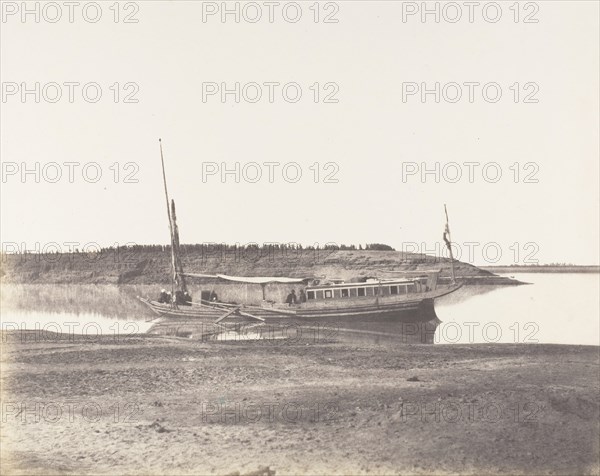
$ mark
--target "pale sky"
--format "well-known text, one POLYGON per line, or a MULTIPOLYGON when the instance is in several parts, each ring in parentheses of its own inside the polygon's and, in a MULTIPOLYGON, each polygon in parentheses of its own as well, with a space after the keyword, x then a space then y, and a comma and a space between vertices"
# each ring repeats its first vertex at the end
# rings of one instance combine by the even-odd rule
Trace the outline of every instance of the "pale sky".
MULTIPOLYGON (((536 12, 522 8, 516 24, 510 2, 502 2, 502 18, 496 23, 487 22, 477 10, 471 24, 462 1, 463 19, 451 24, 449 9, 437 24, 430 16, 423 24, 418 13, 402 21, 403 2, 341 1, 338 10, 322 1, 315 24, 313 2, 299 2, 303 16, 296 24, 285 20, 278 8, 271 24, 265 2, 256 2, 264 15, 256 24, 247 21, 257 13, 248 9, 237 24, 231 15, 223 24, 218 13, 203 20, 203 12, 222 2, 145 1, 122 3, 118 24, 114 22, 112 2, 101 2, 102 18, 96 23, 87 22, 77 9, 71 24, 65 2, 55 2, 63 9, 60 21, 50 23, 56 12, 48 6, 37 24, 33 15, 10 14, 13 2, 4 2, 1 29, 1 159, 3 164, 0 241, 6 251, 9 243, 24 243, 30 249, 50 243, 169 243, 157 138, 163 139, 170 197, 176 199, 182 243, 222 242, 385 243, 400 249, 436 252, 445 221, 442 205, 448 204, 453 239, 463 251, 462 259, 479 265, 521 263, 528 255, 542 263, 599 264, 599 48, 598 1, 541 1, 536 12), (456 103, 417 94, 403 101, 403 83, 433 84, 459 83, 464 96, 456 103), (217 94, 203 99, 203 83, 225 83, 233 89, 235 83, 259 83, 263 96, 257 103, 217 94), (210 162, 243 168, 251 180, 257 170, 247 163, 259 163, 264 176, 254 184, 229 174, 223 184, 219 174, 202 177, 210 162), (467 82, 498 83, 503 95, 497 103, 487 102, 478 87, 472 104, 468 99, 467 82), (459 182, 402 174, 425 166, 434 170, 436 161, 452 180, 457 169, 447 163, 460 164, 463 177, 459 182), (286 102, 278 86, 271 104, 266 83, 298 83, 303 95, 297 103, 286 102), (79 85, 69 103, 67 82, 99 84, 103 97, 96 103, 85 102, 79 85), (22 96, 12 83, 33 88, 37 81, 48 97, 22 96), (503 256, 486 262, 482 246, 496 242, 503 256), (303 173, 297 184, 285 181, 281 170, 288 163, 291 177, 298 166, 303 173), (495 184, 484 178, 481 168, 494 172, 499 166, 503 176, 495 184), (103 174, 96 184, 83 179, 83 166, 91 178, 98 166, 103 174), (40 167, 40 184, 33 173, 21 178, 22 162, 31 170, 40 167), (57 93, 51 82, 59 83, 63 96, 55 104, 48 101, 57 93), (59 163, 63 178, 51 184, 57 170, 47 163, 59 163), (76 162, 74 183, 69 183, 68 162, 76 162), (275 162, 274 183, 269 183, 267 162, 275 162), (338 183, 323 183, 325 175, 334 170, 338 183), (470 184, 466 163, 478 162, 470 184), (324 97, 335 89, 336 103, 323 103, 324 97), (136 103, 124 103, 124 96, 135 90, 136 103), (314 83, 320 83, 319 103, 314 103, 314 83), (314 183, 314 163, 319 163, 319 183, 314 183), (120 96, 115 104, 113 83, 119 83, 120 96), (466 242, 477 243, 469 260, 466 242), (125 183, 125 176, 131 172, 138 183, 125 183), (322 23, 328 13, 338 23, 322 23), (123 23, 129 13, 138 23, 123 23), (537 103, 523 102, 530 92, 537 103), (527 15, 538 23, 523 23, 527 15), (517 82, 520 97, 514 103, 517 82), (527 176, 538 183, 524 183, 527 176)), ((257 90, 247 87, 247 99, 257 90)))

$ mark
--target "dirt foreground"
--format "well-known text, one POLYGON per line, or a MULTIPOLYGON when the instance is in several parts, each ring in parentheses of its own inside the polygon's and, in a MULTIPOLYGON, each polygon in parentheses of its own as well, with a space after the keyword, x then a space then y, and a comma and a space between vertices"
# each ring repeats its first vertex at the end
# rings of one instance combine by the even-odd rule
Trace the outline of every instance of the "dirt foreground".
POLYGON ((495 344, 491 345, 396 345, 350 344, 333 339, 316 341, 199 342, 185 339, 152 336, 57 339, 40 339, 31 334, 15 332, 2 335, 2 395, 1 474, 206 474, 275 475, 301 474, 598 474, 600 451, 599 347, 495 344))

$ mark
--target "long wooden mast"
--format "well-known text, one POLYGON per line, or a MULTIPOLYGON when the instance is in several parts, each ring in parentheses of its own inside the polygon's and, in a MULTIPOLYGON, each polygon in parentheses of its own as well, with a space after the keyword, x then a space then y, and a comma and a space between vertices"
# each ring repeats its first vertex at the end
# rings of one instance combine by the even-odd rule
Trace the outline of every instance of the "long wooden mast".
POLYGON ((171 245, 171 264, 172 268, 171 283, 171 290, 172 302, 174 302, 175 296, 176 267, 175 247, 174 238, 174 230, 171 213, 168 193, 164 161, 162 145, 161 139, 159 137, 159 143, 161 160, 163 180, 166 202, 169 225, 171 245))
POLYGON ((447 239, 446 243, 449 250, 451 263, 451 269, 452 281, 453 285, 456 281, 455 278, 454 261, 453 254, 451 246, 451 236, 449 226, 449 222, 447 209, 446 204, 444 204, 444 208, 446 217, 446 221, 445 234, 447 234, 447 239))
POLYGON ((178 227, 176 213, 175 204, 174 200, 171 200, 171 219, 173 230, 173 248, 174 252, 175 278, 176 283, 182 292, 186 292, 187 288, 182 264, 180 254, 180 243, 178 227))

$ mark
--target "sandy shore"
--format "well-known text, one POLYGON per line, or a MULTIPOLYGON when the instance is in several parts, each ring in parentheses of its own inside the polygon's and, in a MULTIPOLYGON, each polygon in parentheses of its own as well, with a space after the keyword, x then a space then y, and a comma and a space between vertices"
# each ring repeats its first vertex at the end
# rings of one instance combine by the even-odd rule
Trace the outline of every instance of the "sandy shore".
POLYGON ((393 345, 351 344, 330 340, 298 342, 201 342, 166 337, 107 337, 90 341, 40 339, 30 334, 14 333, 2 335, 2 474, 270 474, 434 474, 599 474, 599 347, 544 345, 393 345))

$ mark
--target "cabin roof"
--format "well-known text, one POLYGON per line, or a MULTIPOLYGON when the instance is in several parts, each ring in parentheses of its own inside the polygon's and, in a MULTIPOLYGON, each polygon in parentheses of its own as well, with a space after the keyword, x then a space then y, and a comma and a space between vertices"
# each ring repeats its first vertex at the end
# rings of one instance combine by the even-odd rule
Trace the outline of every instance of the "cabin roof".
POLYGON ((284 283, 288 284, 295 283, 301 283, 312 278, 300 278, 278 277, 248 277, 232 276, 221 274, 211 275, 207 274, 185 273, 184 276, 202 278, 216 278, 228 281, 233 281, 243 283, 257 284, 280 283, 284 283))

